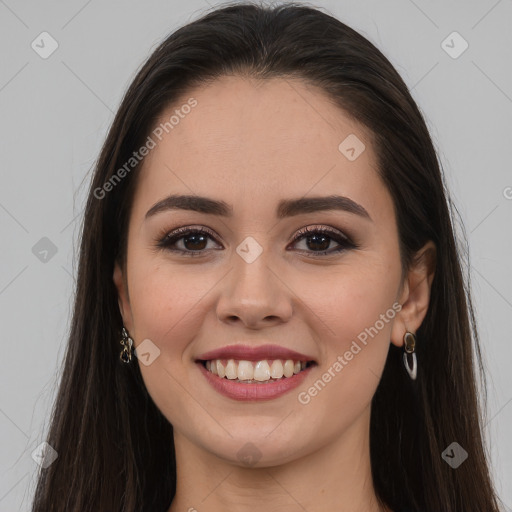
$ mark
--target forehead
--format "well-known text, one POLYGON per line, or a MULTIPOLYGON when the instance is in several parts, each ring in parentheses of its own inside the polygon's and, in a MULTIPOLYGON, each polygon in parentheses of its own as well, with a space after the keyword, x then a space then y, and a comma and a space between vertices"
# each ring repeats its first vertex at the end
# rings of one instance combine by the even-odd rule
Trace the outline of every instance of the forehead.
POLYGON ((145 160, 139 177, 136 195, 141 201, 156 201, 171 192, 194 194, 222 199, 233 204, 264 204, 277 203, 283 197, 301 197, 309 193, 316 195, 337 193, 347 195, 371 208, 372 196, 386 191, 376 171, 376 160, 368 131, 339 108, 318 88, 296 79, 278 78, 259 80, 233 76, 227 76, 191 90, 162 113, 157 125, 168 129, 161 130, 160 140, 153 136, 156 145, 145 160), (358 153, 365 148, 356 159, 347 158, 346 150, 353 146, 358 153), (196 102, 192 108, 181 108, 192 100, 196 102))

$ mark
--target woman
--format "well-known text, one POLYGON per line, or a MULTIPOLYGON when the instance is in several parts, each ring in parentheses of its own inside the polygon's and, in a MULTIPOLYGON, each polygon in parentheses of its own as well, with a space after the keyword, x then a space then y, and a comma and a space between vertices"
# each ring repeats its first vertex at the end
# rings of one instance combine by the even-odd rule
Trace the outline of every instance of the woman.
POLYGON ((64 371, 47 440, 59 456, 40 476, 32 511, 250 511, 266 510, 434 512, 499 511, 483 440, 472 349, 481 363, 471 299, 464 282, 439 163, 423 118, 399 75, 378 49, 345 24, 313 8, 290 4, 270 9, 250 4, 222 7, 175 32, 154 51, 127 91, 103 147, 91 185, 84 219, 75 305, 64 371))

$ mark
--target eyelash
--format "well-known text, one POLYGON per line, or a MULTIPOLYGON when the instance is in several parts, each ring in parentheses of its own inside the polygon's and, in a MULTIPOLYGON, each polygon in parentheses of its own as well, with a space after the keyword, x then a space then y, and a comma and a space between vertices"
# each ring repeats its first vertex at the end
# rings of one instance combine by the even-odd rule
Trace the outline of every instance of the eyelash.
MULTIPOLYGON (((338 248, 324 251, 299 251, 303 253, 312 254, 316 257, 335 254, 346 250, 359 248, 359 245, 343 234, 335 230, 324 227, 309 226, 298 231, 292 242, 292 244, 310 236, 317 234, 326 235, 340 245, 338 248)), ((212 238, 216 242, 214 233, 207 228, 203 227, 198 228, 188 227, 184 227, 175 230, 169 233, 164 232, 163 236, 158 237, 156 241, 156 248, 182 254, 188 257, 196 257, 204 254, 207 250, 198 250, 196 251, 171 248, 176 242, 189 235, 207 235, 212 238)))

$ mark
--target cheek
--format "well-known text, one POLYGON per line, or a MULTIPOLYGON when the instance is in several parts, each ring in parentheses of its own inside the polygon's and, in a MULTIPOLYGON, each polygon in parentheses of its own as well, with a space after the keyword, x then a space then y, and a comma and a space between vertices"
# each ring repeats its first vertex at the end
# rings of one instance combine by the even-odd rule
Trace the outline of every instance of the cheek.
POLYGON ((208 278, 189 272, 172 270, 163 262, 137 261, 134 257, 129 279, 130 299, 135 326, 134 332, 137 345, 148 338, 161 350, 158 356, 149 366, 138 361, 142 377, 146 387, 154 402, 171 423, 179 422, 179 418, 175 417, 171 411, 187 410, 187 401, 190 401, 190 395, 183 392, 183 385, 187 380, 188 348, 196 337, 205 315, 205 292, 214 286, 215 280, 210 283, 208 278))
POLYGON ((399 267, 386 267, 375 260, 372 265, 359 267, 353 266, 331 276, 328 287, 329 293, 308 294, 307 304, 315 313, 316 331, 323 333, 321 338, 323 358, 319 386, 328 381, 324 398, 340 407, 358 407, 369 402, 374 393, 384 366, 389 349, 392 324, 396 315, 396 291, 399 280, 399 267))
POLYGON ((129 279, 130 300, 135 326, 136 335, 139 340, 147 338, 152 340, 165 351, 170 350, 174 352, 179 349, 183 350, 182 344, 186 344, 193 336, 193 331, 197 330, 199 317, 203 314, 202 300, 207 290, 213 288, 216 279, 209 279, 206 274, 200 275, 189 270, 180 271, 162 262, 158 263, 134 259, 129 279))
MULTIPOLYGON (((299 390, 307 394, 303 399, 313 401, 311 410, 322 417, 328 415, 323 419, 337 429, 342 424, 349 423, 369 406, 376 390, 385 364, 390 345, 391 326, 396 313, 392 306, 392 294, 376 294, 377 287, 356 287, 352 289, 347 284, 339 294, 332 297, 330 317, 323 316, 330 329, 329 334, 322 338, 323 354, 322 364, 310 388, 299 390)), ((328 304, 322 305, 327 310, 328 304)))
POLYGON ((310 286, 307 293, 302 296, 304 301, 318 316, 318 321, 324 324, 324 331, 333 341, 334 348, 341 350, 350 345, 350 341, 354 339, 376 324, 379 331, 383 331, 383 335, 389 335, 391 330, 391 321, 394 316, 394 310, 390 311, 396 299, 396 291, 399 277, 396 269, 380 270, 378 264, 371 267, 347 267, 341 272, 337 272, 329 275, 328 283, 316 288, 318 292, 313 292, 310 286), (385 315, 384 324, 380 321, 381 315, 385 315))

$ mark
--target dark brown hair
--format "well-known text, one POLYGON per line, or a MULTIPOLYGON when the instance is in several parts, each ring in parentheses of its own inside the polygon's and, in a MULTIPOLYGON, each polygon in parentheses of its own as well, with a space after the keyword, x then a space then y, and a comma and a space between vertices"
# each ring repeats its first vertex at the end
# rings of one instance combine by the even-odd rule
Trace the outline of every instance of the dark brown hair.
POLYGON ((437 156, 424 120, 401 77, 382 53, 364 37, 327 13, 305 5, 287 4, 271 8, 252 4, 235 4, 220 7, 171 34, 153 53, 140 70, 122 100, 99 157, 91 183, 82 225, 75 301, 62 377, 52 413, 47 441, 59 454, 56 461, 40 472, 32 512, 141 511, 166 512, 175 494, 176 474, 172 427, 154 404, 143 383, 138 364, 124 365, 119 359, 122 321, 112 276, 115 260, 125 262, 127 229, 138 167, 132 171, 99 200, 96 193, 145 141, 162 112, 192 87, 230 73, 260 78, 295 77, 319 87, 336 104, 371 132, 380 174, 393 198, 399 234, 402 270, 408 269, 414 254, 430 239, 437 245, 437 260, 428 312, 417 334, 418 379, 412 382, 402 366, 400 349, 391 345, 382 378, 372 401, 370 440, 372 471, 377 497, 395 511, 403 509, 425 512, 498 512, 498 500, 491 481, 482 433, 483 409, 478 393, 478 376, 485 396, 485 380, 468 280, 463 280, 468 250, 457 245, 452 224, 455 209, 447 193, 437 156), (455 470, 442 460, 442 452, 455 440, 470 454, 468 460, 455 470))

